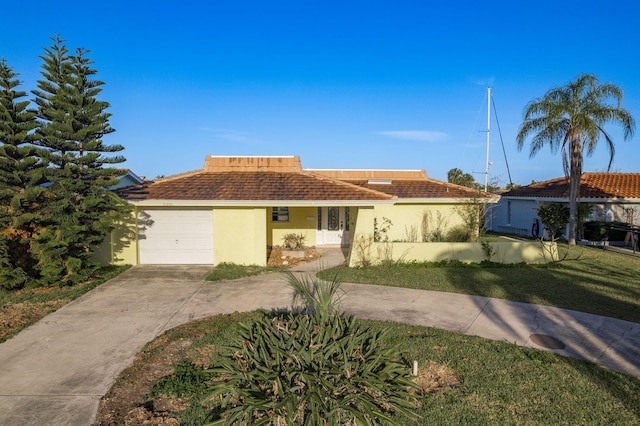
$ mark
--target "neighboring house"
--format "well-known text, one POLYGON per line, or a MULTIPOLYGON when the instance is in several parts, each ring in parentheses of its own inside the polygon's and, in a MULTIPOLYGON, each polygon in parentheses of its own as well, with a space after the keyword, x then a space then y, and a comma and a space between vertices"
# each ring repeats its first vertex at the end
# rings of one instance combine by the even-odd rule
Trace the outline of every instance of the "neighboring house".
POLYGON ((144 183, 144 178, 140 177, 127 168, 124 175, 117 177, 118 182, 110 187, 108 188, 113 191, 126 187, 134 185, 138 185, 144 183))
MULTIPOLYGON (((500 201, 491 209, 489 223, 492 230, 501 233, 508 233, 526 236, 544 236, 544 229, 537 214, 537 209, 540 203, 551 202, 560 202, 568 204, 569 184, 568 178, 562 177, 514 189, 501 194, 500 201)), ((640 173, 618 173, 588 172, 582 174, 579 203, 587 203, 593 207, 592 214, 587 220, 617 222, 622 222, 634 225, 640 224, 640 173)))
POLYGON ((291 233, 303 234, 307 246, 339 245, 348 247, 357 235, 373 236, 376 227, 385 227, 384 237, 390 241, 407 240, 440 227, 444 230, 462 223, 456 212, 457 206, 482 198, 494 202, 498 199, 468 188, 431 179, 421 170, 303 170, 298 156, 280 157, 228 157, 208 156, 202 169, 143 183, 123 189, 119 194, 134 206, 136 222, 128 225, 135 235, 133 239, 125 237, 126 229, 122 229, 112 237, 112 261, 135 264, 218 264, 224 262, 265 265, 269 247, 282 245, 284 235, 291 233))

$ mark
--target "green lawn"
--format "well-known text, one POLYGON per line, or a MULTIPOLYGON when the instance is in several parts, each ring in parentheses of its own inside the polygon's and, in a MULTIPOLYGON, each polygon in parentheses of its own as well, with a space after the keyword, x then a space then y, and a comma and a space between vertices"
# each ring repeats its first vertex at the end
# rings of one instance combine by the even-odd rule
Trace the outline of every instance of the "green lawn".
MULTIPOLYGON (((384 345, 398 345, 405 354, 408 372, 412 360, 418 360, 421 369, 431 361, 446 366, 459 382, 452 387, 446 386, 424 396, 421 405, 415 409, 422 419, 414 423, 399 418, 401 424, 467 425, 508 424, 546 425, 551 424, 627 425, 640 423, 640 380, 602 368, 597 365, 530 348, 519 347, 505 342, 491 341, 447 331, 392 323, 364 321, 374 328, 391 327, 384 345)), ((199 335, 198 339, 192 341, 192 348, 182 348, 190 354, 203 353, 193 348, 208 348, 212 365, 223 355, 226 347, 235 334, 238 321, 250 321, 256 318, 255 313, 220 316, 194 322, 169 331, 162 338, 162 345, 148 344, 159 349, 175 346, 172 340, 184 342, 186 336, 199 335)), ((209 377, 198 372, 198 366, 166 376, 148 390, 147 396, 131 406, 155 406, 153 399, 162 394, 191 398, 187 410, 172 414, 182 418, 183 424, 202 424, 206 417, 205 401, 200 398, 206 393, 198 382, 209 377)), ((143 367, 134 365, 131 371, 124 371, 115 386, 126 384, 132 371, 143 367)), ((195 359, 187 355, 187 366, 195 359)), ((118 391, 111 389, 112 396, 118 391)))
POLYGON ((231 280, 240 278, 274 272, 282 272, 284 269, 280 267, 266 267, 254 265, 248 265, 248 266, 229 263, 222 263, 217 265, 216 265, 212 272, 206 277, 206 280, 211 281, 216 281, 228 279, 231 280))
MULTIPOLYGON (((361 268, 343 268, 340 272, 340 277, 343 282, 372 284, 468 294, 566 308, 640 323, 640 258, 598 249, 583 247, 571 247, 566 260, 554 264, 542 265, 489 266, 465 265, 448 266, 416 263, 399 263, 361 268)), ((335 269, 320 272, 320 277, 328 279, 335 274, 335 269)), ((562 251, 569 248, 563 245, 562 251)))

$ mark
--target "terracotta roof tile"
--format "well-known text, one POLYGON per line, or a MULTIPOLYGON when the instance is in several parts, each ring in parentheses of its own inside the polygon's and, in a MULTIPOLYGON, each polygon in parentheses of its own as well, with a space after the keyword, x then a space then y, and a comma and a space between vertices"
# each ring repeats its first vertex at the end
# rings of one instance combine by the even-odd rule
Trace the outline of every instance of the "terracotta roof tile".
POLYGON ((128 200, 235 201, 356 201, 391 200, 397 198, 411 199, 448 198, 472 198, 489 195, 465 187, 428 178, 425 170, 303 170, 298 156, 282 157, 220 157, 210 156, 205 159, 205 168, 163 178, 133 186, 119 192, 122 197, 128 200), (372 183, 376 181, 385 183, 372 183))
POLYGON ((317 200, 386 200, 394 198, 384 193, 360 187, 343 182, 306 172, 214 172, 200 171, 176 176, 137 186, 121 193, 122 197, 129 200, 235 200, 239 201, 266 200, 312 201, 317 200))
POLYGON ((379 179, 406 180, 414 180, 427 179, 428 177, 425 170, 401 170, 379 169, 347 169, 343 170, 339 169, 306 169, 309 171, 318 174, 336 179, 348 181, 358 180, 379 179))
MULTIPOLYGON (((591 198, 601 199, 612 198, 640 198, 640 173, 593 173, 589 172, 583 174, 580 187, 580 198, 584 199, 591 198)), ((568 198, 569 192, 569 186, 567 177, 563 177, 536 183, 515 189, 502 194, 502 196, 523 197, 562 198, 568 198)))
POLYGON ((367 180, 355 181, 348 181, 357 185, 396 196, 400 199, 407 198, 417 199, 438 198, 468 198, 487 197, 491 195, 489 194, 466 187, 428 178, 413 180, 399 180, 393 179, 388 183, 374 184, 367 180))

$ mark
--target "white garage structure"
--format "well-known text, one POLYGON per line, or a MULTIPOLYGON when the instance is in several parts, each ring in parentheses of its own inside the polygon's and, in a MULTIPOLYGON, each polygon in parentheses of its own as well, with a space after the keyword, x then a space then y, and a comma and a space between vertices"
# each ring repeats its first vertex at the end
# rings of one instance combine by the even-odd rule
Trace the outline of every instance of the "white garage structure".
POLYGON ((213 248, 213 213, 211 209, 178 210, 154 208, 146 208, 138 211, 138 232, 139 264, 214 264, 213 248))

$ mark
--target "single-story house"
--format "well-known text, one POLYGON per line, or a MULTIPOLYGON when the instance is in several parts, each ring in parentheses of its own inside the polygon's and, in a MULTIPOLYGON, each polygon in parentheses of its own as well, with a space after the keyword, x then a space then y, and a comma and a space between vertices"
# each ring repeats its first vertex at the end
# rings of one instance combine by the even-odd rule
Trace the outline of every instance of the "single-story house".
MULTIPOLYGON (((544 228, 537 214, 537 209, 540 203, 551 202, 569 203, 569 180, 565 177, 561 177, 550 180, 534 183, 502 193, 499 202, 491 209, 489 217, 490 229, 502 233, 507 233, 538 237, 544 235, 544 228)), ((613 222, 621 222, 633 225, 640 224, 640 173, 621 173, 587 172, 582 174, 579 203, 587 203, 593 207, 591 215, 587 220, 613 222)))
POLYGON ((284 236, 293 232, 303 236, 305 245, 321 247, 329 245, 349 247, 357 236, 376 236, 387 241, 408 241, 434 231, 443 232, 463 222, 456 209, 461 205, 480 198, 489 202, 497 202, 496 198, 472 189, 429 178, 424 170, 303 170, 299 156, 259 157, 236 157, 208 156, 202 169, 158 179, 123 188, 118 194, 134 206, 134 222, 124 225, 112 235, 110 243, 111 262, 138 264, 218 264, 223 262, 266 265, 268 248, 282 245, 284 236))

